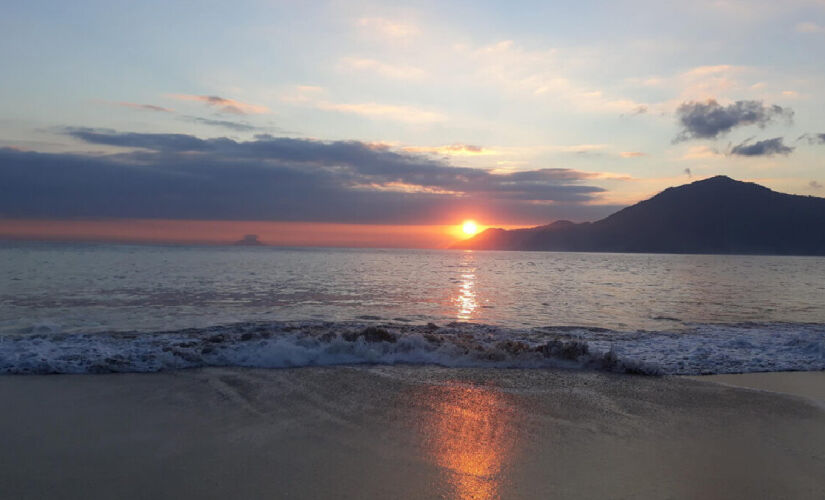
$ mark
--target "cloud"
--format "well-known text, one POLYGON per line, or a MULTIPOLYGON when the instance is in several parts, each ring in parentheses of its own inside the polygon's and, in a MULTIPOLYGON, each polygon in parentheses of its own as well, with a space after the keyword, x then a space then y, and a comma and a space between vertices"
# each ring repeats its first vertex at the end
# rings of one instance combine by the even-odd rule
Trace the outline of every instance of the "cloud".
POLYGON ((301 85, 295 87, 281 96, 281 101, 295 105, 312 107, 325 111, 356 114, 372 118, 385 119, 409 123, 428 123, 445 121, 447 116, 437 111, 422 109, 417 107, 402 105, 384 104, 372 102, 360 103, 346 103, 334 102, 328 99, 324 88, 316 86, 301 85))
POLYGON ((108 129, 96 129, 81 127, 70 127, 65 130, 66 134, 70 136, 88 143, 120 147, 149 149, 155 151, 183 152, 181 151, 205 151, 207 142, 190 135, 182 134, 119 133, 108 129))
POLYGON ((169 96, 180 100, 202 102, 212 107, 217 108, 219 112, 242 115, 245 114, 261 114, 266 113, 270 110, 264 106, 256 105, 217 96, 201 95, 175 94, 169 96))
POLYGON ((768 72, 760 67, 724 64, 697 66, 675 73, 644 78, 630 78, 627 82, 637 85, 642 92, 648 93, 655 89, 663 95, 673 96, 651 105, 650 112, 672 114, 682 105, 691 102, 703 102, 711 100, 729 102, 737 99, 773 99, 775 95, 766 93, 777 85, 786 86, 790 84, 778 80, 775 73, 768 72), (764 81, 758 81, 759 78, 767 79, 770 85, 764 81))
POLYGON ((809 187, 813 189, 818 190, 823 188, 823 185, 815 180, 811 180, 808 184, 809 187))
POLYGON ((362 58, 346 57, 340 61, 339 66, 343 69, 347 70, 368 71, 377 74, 386 78, 404 80, 415 80, 420 79, 426 76, 426 72, 419 68, 412 66, 390 64, 367 58, 362 58))
POLYGON ((603 216, 618 207, 594 204, 605 189, 588 183, 601 175, 563 168, 548 168, 500 174, 478 168, 457 167, 434 158, 353 141, 327 142, 260 135, 249 141, 237 141, 227 138, 204 139, 184 134, 145 134, 73 127, 66 133, 89 144, 124 147, 130 150, 111 154, 57 154, 0 149, 0 217, 87 217, 303 221, 361 223, 428 224, 454 223, 457 215, 470 212, 516 223, 538 223, 561 217, 583 220, 603 216))
POLYGON ((119 106, 126 107, 133 109, 158 112, 173 113, 174 111, 173 109, 149 104, 143 104, 128 102, 117 102, 113 103, 119 106))
POLYGON ((787 155, 794 151, 794 147, 786 146, 783 142, 783 137, 776 137, 776 138, 759 141, 750 144, 750 139, 732 148, 731 154, 742 156, 772 156, 778 154, 783 155, 787 155))
MULTIPOLYGON (((239 132, 249 132, 259 130, 259 127, 254 126, 244 123, 225 120, 212 119, 186 115, 179 116, 180 119, 201 124, 228 129, 239 132)), ((174 109, 148 104, 141 104, 129 102, 116 102, 112 104, 124 107, 139 110, 169 113, 175 113, 174 109)), ((205 97, 206 100, 210 99, 213 101, 206 101, 216 106, 228 106, 231 101, 233 107, 241 103, 217 97, 205 97)))
POLYGON ((682 155, 681 160, 693 160, 702 159, 702 160, 722 158, 724 155, 717 149, 702 145, 690 147, 687 152, 682 155))
POLYGON ((410 106, 380 104, 372 102, 368 103, 337 103, 326 101, 319 101, 314 105, 318 108, 327 111, 332 111, 356 114, 373 118, 380 118, 411 123, 427 123, 443 121, 447 119, 446 115, 438 112, 426 110, 410 106))
POLYGON ((322 87, 311 85, 296 85, 280 96, 280 101, 287 103, 301 105, 314 105, 321 100, 321 97, 325 95, 327 90, 322 87))
MULTIPOLYGON (((245 123, 238 122, 227 120, 212 119, 186 115, 182 115, 180 119, 205 125, 228 129, 238 132, 249 132, 257 130, 261 130, 261 128, 245 123)), ((138 110, 169 113, 175 113, 174 109, 148 104, 141 104, 129 102, 117 102, 112 104, 138 110)), ((233 106, 237 107, 240 103, 216 97, 205 97, 213 101, 206 101, 216 106, 233 106), (226 104, 230 102, 234 104, 226 104)), ((76 131, 83 129, 75 129, 76 131)))
POLYGON ((796 31, 800 33, 812 34, 813 33, 825 33, 825 27, 824 27, 812 22, 799 22, 795 27, 796 31))
POLYGON ((813 133, 805 133, 798 138, 797 141, 806 141, 807 143, 812 145, 817 144, 825 144, 825 133, 811 134, 813 133))
POLYGON ((692 179, 693 175, 691 170, 690 168, 686 168, 682 171, 689 177, 687 178, 692 179))
POLYGON ((375 17, 365 17, 358 20, 357 24, 362 30, 380 35, 387 38, 401 39, 413 37, 418 34, 420 30, 414 24, 395 21, 383 18, 375 17))
POLYGON ((554 152, 571 153, 580 154, 591 153, 604 150, 609 146, 606 144, 578 144, 576 145, 555 145, 542 147, 543 150, 554 152))
POLYGON ((646 114, 647 114, 649 110, 647 105, 639 105, 634 109, 633 109, 626 113, 623 113, 619 115, 620 117, 631 116, 646 114))
POLYGON ((646 156, 646 153, 642 152, 636 152, 630 151, 628 152, 620 152, 619 154, 621 158, 633 158, 646 156))
POLYGON ((713 98, 712 96, 724 95, 742 91, 743 84, 740 80, 743 74, 750 72, 750 68, 732 65, 707 65, 695 67, 668 80, 670 84, 680 89, 680 95, 683 101, 690 100, 708 100, 713 98))
POLYGON ((409 146, 401 148, 404 151, 410 153, 430 153, 445 156, 470 156, 493 155, 498 153, 496 151, 476 145, 462 144, 452 144, 441 146, 409 146))
POLYGON ((461 64, 469 64, 474 83, 500 86, 513 96, 553 101, 561 105, 582 111, 601 113, 636 113, 642 109, 646 109, 646 105, 620 96, 606 93, 602 90, 572 77, 571 66, 578 66, 584 54, 558 49, 531 50, 511 40, 502 40, 491 44, 476 46, 460 43, 453 46, 453 54, 461 64))
POLYGON ((784 118, 789 121, 793 118, 793 112, 790 108, 786 108, 776 105, 766 105, 760 101, 738 101, 726 106, 721 105, 715 100, 711 99, 705 102, 685 102, 677 110, 677 115, 682 129, 676 138, 676 142, 692 139, 713 139, 725 134, 734 128, 749 125, 756 125, 763 127, 777 118, 784 118))
POLYGON ((258 130, 262 130, 260 128, 249 124, 225 120, 221 120, 211 119, 193 116, 184 116, 183 119, 193 122, 216 127, 223 128, 239 132, 249 132, 258 130))
POLYGON ((710 76, 726 73, 738 68, 736 66, 728 65, 706 65, 692 68, 684 73, 683 76, 690 77, 697 77, 706 78, 710 76))

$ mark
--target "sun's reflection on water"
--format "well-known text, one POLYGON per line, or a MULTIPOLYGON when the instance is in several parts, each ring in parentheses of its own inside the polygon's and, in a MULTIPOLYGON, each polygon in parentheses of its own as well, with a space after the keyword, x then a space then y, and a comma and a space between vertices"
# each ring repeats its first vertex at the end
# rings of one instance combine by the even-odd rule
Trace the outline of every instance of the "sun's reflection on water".
POLYGON ((431 416, 422 423, 427 451, 432 459, 442 470, 453 498, 464 500, 481 500, 498 498, 506 467, 512 456, 515 435, 513 423, 514 411, 500 393, 483 387, 450 383, 444 386, 430 388, 422 396, 429 399, 432 411, 431 416))
POLYGON ((458 293, 453 300, 457 308, 456 315, 457 319, 466 321, 473 319, 474 313, 478 307, 477 295, 475 289, 476 274, 475 257, 471 250, 463 254, 460 266, 461 270, 458 293))

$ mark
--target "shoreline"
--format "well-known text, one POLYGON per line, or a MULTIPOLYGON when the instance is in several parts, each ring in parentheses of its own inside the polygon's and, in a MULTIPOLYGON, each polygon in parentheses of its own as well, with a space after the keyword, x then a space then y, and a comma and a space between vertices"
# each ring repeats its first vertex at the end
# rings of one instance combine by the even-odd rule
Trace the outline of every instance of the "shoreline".
POLYGON ((734 374, 721 374, 690 376, 684 376, 684 378, 704 382, 710 382, 722 385, 796 397, 809 401, 825 409, 825 371, 782 371, 778 372, 761 372, 734 374))
POLYGON ((341 366, 287 369, 208 368, 147 374, 0 376, 0 396, 5 404, 0 416, 0 489, 11 498, 413 498, 432 497, 455 498, 745 498, 766 497, 821 498, 825 493, 825 411, 800 399, 676 377, 646 377, 573 370, 457 369, 426 366, 341 366))

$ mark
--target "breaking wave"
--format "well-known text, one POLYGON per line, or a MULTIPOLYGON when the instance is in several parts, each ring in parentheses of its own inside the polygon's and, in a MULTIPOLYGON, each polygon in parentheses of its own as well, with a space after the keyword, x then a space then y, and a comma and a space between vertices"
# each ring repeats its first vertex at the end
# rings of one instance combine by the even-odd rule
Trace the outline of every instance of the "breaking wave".
POLYGON ((354 322, 269 322, 221 325, 208 328, 160 332, 65 333, 32 333, 0 336, 0 373, 15 374, 149 372, 190 368, 226 366, 269 368, 364 364, 431 364, 452 367, 530 368, 580 368, 639 374, 694 374, 825 369, 825 324, 692 324, 687 330, 626 332, 587 327, 551 327, 515 329, 468 323, 451 323, 445 326, 354 322))

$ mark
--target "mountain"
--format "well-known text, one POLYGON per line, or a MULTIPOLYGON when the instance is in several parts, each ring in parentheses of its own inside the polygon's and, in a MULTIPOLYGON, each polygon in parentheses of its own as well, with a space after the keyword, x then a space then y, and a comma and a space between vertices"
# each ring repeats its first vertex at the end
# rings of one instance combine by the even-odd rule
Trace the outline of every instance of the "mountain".
POLYGON ((754 183, 738 181, 725 176, 717 176, 681 186, 669 188, 652 197, 595 222, 576 223, 559 221, 549 225, 517 230, 489 229, 472 238, 457 243, 451 248, 464 249, 621 252, 751 254, 825 255, 825 198, 779 193, 754 183))

